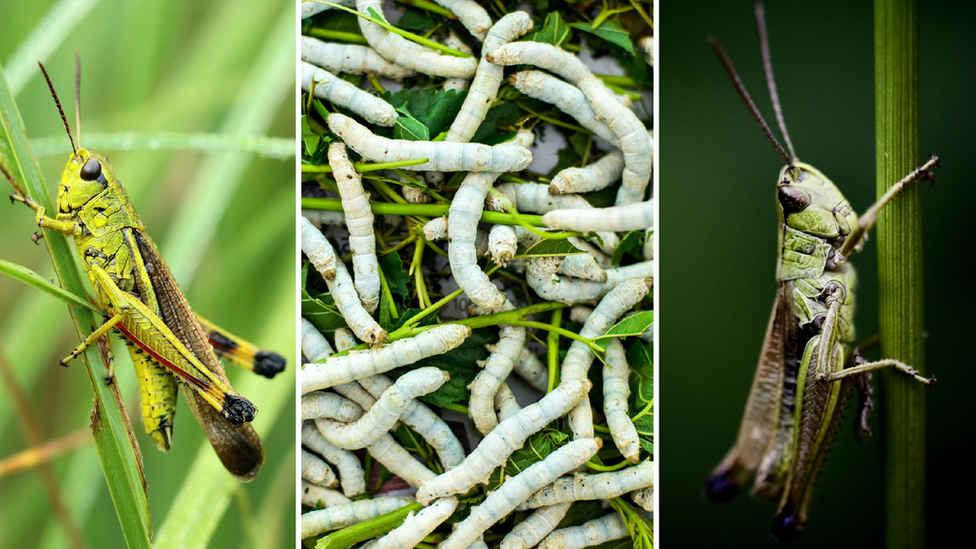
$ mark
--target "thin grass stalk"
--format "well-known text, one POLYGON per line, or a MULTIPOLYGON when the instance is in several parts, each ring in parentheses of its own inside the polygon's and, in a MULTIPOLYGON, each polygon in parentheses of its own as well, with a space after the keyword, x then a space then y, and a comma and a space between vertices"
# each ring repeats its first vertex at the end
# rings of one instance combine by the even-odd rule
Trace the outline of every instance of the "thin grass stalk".
MULTIPOLYGON (((920 148, 917 7, 915 0, 875 0, 876 173, 878 197, 893 183, 916 167, 920 148)), ((924 373, 924 348, 921 202, 922 186, 913 184, 881 212, 878 225, 880 335, 882 356, 901 360, 924 373)), ((925 538, 925 470, 924 387, 903 376, 886 372, 882 377, 883 397, 882 420, 885 488, 886 542, 887 547, 923 547, 925 538)))

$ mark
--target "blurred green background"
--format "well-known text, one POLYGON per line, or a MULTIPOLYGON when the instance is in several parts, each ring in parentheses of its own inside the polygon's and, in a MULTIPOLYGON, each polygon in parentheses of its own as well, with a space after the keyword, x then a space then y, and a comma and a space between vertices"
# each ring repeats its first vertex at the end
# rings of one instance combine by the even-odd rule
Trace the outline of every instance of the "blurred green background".
MULTIPOLYGON (((66 150, 39 160, 52 197, 70 148, 57 112, 35 62, 44 60, 73 127, 74 51, 82 58, 82 142, 94 134, 192 132, 225 134, 239 132, 293 139, 295 132, 295 3, 288 0, 253 2, 142 2, 115 0, 35 1, 0 2, 0 59, 31 139, 52 136, 66 150), (18 63, 15 53, 29 38, 43 46, 18 63), (44 19, 54 16, 48 32, 37 32, 44 19)), ((194 524, 189 545, 268 547, 295 546, 295 483, 295 212, 295 158, 272 159, 251 153, 150 150, 133 151, 104 150, 195 310, 233 333, 285 354, 291 364, 285 374, 269 381, 228 365, 228 373, 237 390, 252 399, 260 411, 254 425, 263 433, 267 456, 263 471, 252 484, 234 484, 226 498, 205 502, 206 520, 194 524)), ((0 275, 0 355, 27 396, 45 442, 87 429, 93 395, 83 365, 59 368, 56 360, 78 343, 62 302, 0 275)), ((115 340, 116 371, 143 454, 154 528, 159 534, 184 479, 202 448, 206 460, 217 460, 182 400, 178 409, 172 451, 163 455, 142 431, 136 382, 124 347, 115 340)), ((61 494, 88 547, 123 547, 124 542, 90 436, 86 444, 50 460, 61 494)), ((37 467, 0 477, 0 547, 68 547, 37 467)), ((24 206, 7 204, 0 216, 0 258, 33 269, 48 279, 55 277, 45 247, 32 244, 33 216, 24 206)), ((9 386, 3 384, 0 399, 0 460, 29 447, 9 386)))
MULTIPOLYGON (((664 546, 760 546, 776 544, 768 530, 777 505, 743 495, 732 504, 710 504, 703 496, 702 483, 733 442, 758 358, 775 291, 776 241, 775 182, 782 163, 746 110, 706 42, 707 35, 720 37, 766 120, 776 125, 764 82, 751 0, 726 2, 663 2, 660 16, 661 252, 661 338, 660 539, 664 546)), ((966 289, 972 278, 966 255, 974 234, 968 213, 976 194, 971 178, 974 145, 976 69, 970 30, 974 19, 973 6, 943 1, 919 3, 922 155, 936 153, 943 159, 934 184, 924 183, 924 251, 927 346, 926 371, 940 383, 928 391, 928 499, 918 505, 927 515, 929 540, 950 540, 966 526, 972 481, 966 449, 972 428, 960 413, 962 399, 975 380, 967 347, 973 324, 966 289)), ((873 18, 872 3, 826 0, 815 2, 766 2, 773 64, 786 119, 797 154, 832 179, 859 213, 874 202, 874 127, 873 18)), ((879 413, 871 415, 875 436, 859 446, 851 434, 853 409, 849 409, 815 493, 806 530, 791 547, 835 545, 874 547, 883 543, 879 413)), ((877 331, 876 247, 873 239, 855 259, 860 276, 858 291, 858 338, 877 331)))

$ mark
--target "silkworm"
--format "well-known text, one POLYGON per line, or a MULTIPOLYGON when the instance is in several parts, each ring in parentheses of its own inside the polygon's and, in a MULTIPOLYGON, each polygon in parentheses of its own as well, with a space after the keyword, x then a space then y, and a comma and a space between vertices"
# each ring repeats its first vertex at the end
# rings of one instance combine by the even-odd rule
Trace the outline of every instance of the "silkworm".
POLYGON ((334 335, 334 339, 336 346, 336 348, 340 353, 358 345, 358 343, 350 330, 346 328, 336 328, 334 335))
MULTIPOLYGON (((444 55, 423 47, 362 18, 359 18, 360 29, 370 46, 386 59, 402 67, 432 76, 472 78, 476 70, 478 62, 473 58, 466 58, 444 55)), ((356 9, 361 13, 370 17, 369 8, 373 8, 378 14, 383 15, 382 0, 357 0, 356 9)))
POLYGON ((328 225, 345 226, 345 216, 343 212, 336 212, 320 210, 302 209, 301 211, 301 215, 309 220, 314 225, 328 225))
POLYGON ((428 193, 421 189, 409 186, 402 186, 402 195, 407 202, 413 204, 426 204, 432 202, 432 198, 428 193))
MULTIPOLYGON (((506 195, 513 203, 516 209, 522 212, 526 211, 540 214, 544 214, 556 210, 578 210, 595 209, 583 197, 573 194, 566 194, 555 196, 549 194, 547 185, 539 184, 530 184, 507 183, 498 186, 497 189, 506 195)), ((619 238, 609 230, 596 231, 601 240, 601 250, 611 254, 619 242, 619 238)))
POLYGON ((653 512, 654 508, 653 493, 653 486, 648 487, 639 490, 636 490, 630 494, 632 501, 646 511, 653 512))
POLYGON ((576 254, 564 257, 556 273, 566 276, 598 282, 606 282, 608 278, 608 274, 590 254, 576 254))
POLYGON ((547 535, 553 531, 566 514, 571 504, 569 502, 540 508, 528 517, 514 526, 511 532, 504 537, 498 549, 527 549, 535 546, 547 535))
POLYGON ((311 92, 314 84, 314 96, 326 100, 354 112, 370 122, 383 126, 393 126, 398 116, 393 107, 385 101, 362 90, 329 72, 308 63, 301 61, 301 75, 302 91, 311 92))
POLYGON ((388 432, 414 398, 434 391, 451 377, 445 372, 433 367, 424 367, 409 372, 398 378, 395 384, 384 392, 370 409, 357 421, 347 424, 326 420, 317 424, 320 430, 327 440, 338 447, 350 450, 360 449, 370 445, 382 434, 388 432))
MULTIPOLYGON (((647 294, 649 287, 645 279, 628 279, 618 285, 605 296, 589 316, 580 331, 580 335, 585 338, 594 338, 605 334, 618 318, 635 305, 647 294)), ((572 379, 586 379, 588 370, 594 357, 593 351, 580 341, 573 341, 561 366, 561 375, 563 382, 572 379)), ((588 399, 582 399, 579 405, 569 412, 569 424, 575 438, 592 438, 593 432, 592 413, 588 399)))
POLYGON ((346 223, 349 233, 348 242, 353 255, 352 261, 355 278, 355 287, 366 312, 372 314, 378 305, 379 301, 380 284, 378 260, 376 254, 373 227, 374 218, 370 208, 368 196, 363 189, 361 177, 354 169, 348 157, 343 143, 336 142, 329 145, 328 157, 338 189, 346 219, 346 223))
POLYGON ((494 396, 494 408, 497 413, 499 422, 513 416, 522 409, 508 385, 503 382, 499 386, 494 396))
POLYGON ((521 378, 538 391, 545 393, 548 388, 548 367, 540 361, 534 352, 524 347, 515 365, 514 370, 521 378))
POLYGON ((448 220, 446 215, 428 221, 424 226, 424 236, 426 240, 435 242, 446 239, 448 236, 448 220))
POLYGON ((489 173, 470 173, 465 177, 454 198, 449 209, 448 220, 448 233, 450 241, 448 251, 452 272, 456 282, 472 302, 489 311, 499 310, 507 299, 477 264, 477 255, 475 243, 476 231, 483 210, 484 198, 492 183, 499 174, 489 173))
POLYGON ((302 216, 301 229, 302 251, 307 255, 310 261, 316 269, 327 281, 335 277, 337 260, 333 248, 319 230, 306 218, 302 216))
POLYGON ((599 231, 607 231, 618 232, 636 230, 644 230, 653 226, 653 220, 654 198, 647 201, 627 205, 602 208, 576 209, 563 209, 550 211, 544 214, 542 221, 549 228, 584 232, 599 231))
POLYGON ((303 317, 301 320, 301 336, 300 336, 302 352, 309 361, 314 362, 325 358, 335 353, 328 341, 318 330, 314 325, 303 317))
POLYGON ((339 482, 332 470, 324 461, 310 452, 302 449, 302 469, 301 474, 302 478, 314 484, 320 485, 331 488, 338 486, 339 482))
POLYGON ((535 493, 517 508, 523 510, 567 502, 615 498, 628 492, 648 487, 653 485, 654 461, 646 460, 637 465, 618 471, 590 475, 582 474, 557 480, 547 487, 535 493))
MULTIPOLYGON (((413 457, 401 446, 395 440, 391 435, 384 433, 376 442, 365 448, 374 459, 382 464, 392 473, 405 481, 412 486, 420 486, 437 476, 423 464, 413 457)), ((316 420, 317 426, 323 420, 316 420)))
POLYGON ((448 133, 446 140, 450 142, 469 142, 483 121, 487 112, 494 101, 503 76, 503 67, 486 60, 489 53, 525 34, 533 28, 532 20, 526 12, 516 11, 506 15, 493 25, 484 39, 482 47, 482 57, 477 66, 477 70, 467 96, 459 112, 448 133))
POLYGON ((489 233, 489 251, 494 262, 504 267, 508 265, 514 257, 518 244, 518 240, 515 228, 507 225, 493 225, 489 233))
POLYGON ((358 421, 363 416, 363 408, 348 399, 335 394, 321 391, 315 391, 302 395, 301 408, 301 416, 303 420, 320 418, 325 417, 348 423, 358 421))
POLYGON ((638 46, 645 51, 646 55, 646 61, 651 67, 654 63, 653 36, 647 36, 642 38, 638 42, 638 46))
MULTIPOLYGON (((463 448, 455 435, 441 417, 436 414, 419 401, 413 399, 400 415, 401 421, 411 428, 431 445, 437 453, 446 471, 452 469, 463 461, 465 455, 463 448)), ((359 381, 370 394, 378 397, 394 384, 386 375, 378 374, 359 381)))
POLYGON ((553 178, 548 188, 549 193, 554 196, 569 193, 582 193, 600 190, 609 186, 620 179, 624 166, 624 158, 622 152, 615 150, 605 155, 598 161, 580 168, 571 167, 560 171, 553 178))
POLYGON ((513 416, 499 423, 465 459, 460 466, 424 483, 417 493, 417 500, 424 505, 437 498, 465 492, 478 483, 486 483, 492 470, 503 463, 515 450, 522 446, 527 438, 552 421, 560 417, 583 399, 590 385, 588 380, 573 379, 564 382, 537 402, 526 407, 513 416))
POLYGON ((589 521, 578 527, 570 527, 557 530, 548 536, 539 544, 538 549, 577 549, 601 544, 612 540, 626 538, 629 534, 623 521, 618 513, 614 512, 603 517, 589 521))
POLYGON ((348 355, 328 358, 323 363, 307 365, 301 372, 302 393, 323 389, 386 371, 415 362, 427 357, 442 354, 460 345, 471 333, 471 327, 448 323, 423 332, 411 338, 399 340, 386 345, 367 350, 350 351, 348 355))
POLYGON ((394 64, 388 61, 371 48, 359 45, 331 43, 323 42, 311 37, 301 36, 301 60, 334 73, 357 74, 373 74, 397 80, 416 75, 415 71, 409 70, 394 64))
POLYGON ((653 228, 649 228, 645 230, 645 239, 644 243, 642 247, 642 255, 645 260, 649 261, 654 259, 654 253, 653 228))
MULTIPOLYGON (((328 278, 319 265, 309 252, 316 254, 327 248, 326 257, 330 255, 334 260, 335 256, 331 246, 319 230, 312 225, 307 219, 303 218, 302 225, 302 249, 326 280, 328 287, 337 307, 349 327, 356 335, 360 339, 372 345, 386 341, 388 335, 363 307, 346 268, 342 261, 334 261, 332 278, 328 278)), ((308 370, 304 369, 303 377, 308 370)))
MULTIPOLYGON (((525 342, 526 337, 525 328, 503 325, 500 330, 500 338, 495 351, 490 355, 485 364, 483 370, 479 372, 469 388, 471 393, 469 404, 469 413, 479 431, 483 434, 488 434, 497 424, 497 420, 494 410, 494 397, 499 387, 511 372, 525 342)), ((514 306, 506 301, 502 310, 513 310, 514 306)))
POLYGON ((640 448, 638 433, 628 414, 628 398, 630 394, 629 380, 630 372, 623 346, 618 338, 613 338, 606 351, 603 373, 604 412, 614 443, 624 458, 632 464, 638 464, 640 448))
POLYGON ((339 491, 319 486, 304 480, 302 482, 302 505, 316 509, 331 507, 338 505, 352 502, 353 500, 345 496, 339 491))
POLYGON ((582 465, 597 452, 601 444, 600 439, 585 439, 571 442, 548 455, 545 459, 532 465, 517 475, 508 479, 498 488, 490 493, 482 503, 473 509, 468 517, 458 524, 450 536, 438 545, 438 549, 465 549, 495 523, 513 510, 536 490, 552 482, 565 473, 582 465))
POLYGON ((303 514, 301 518, 301 537, 304 539, 330 531, 344 528, 393 511, 412 502, 412 497, 381 497, 353 502, 303 514))
POLYGON ((363 546, 363 549, 399 549, 415 547, 419 543, 454 512, 458 504, 457 498, 443 498, 436 501, 415 514, 410 514, 401 525, 380 538, 363 546))
POLYGON ((336 466, 343 492, 347 496, 354 496, 364 493, 366 488, 364 471, 358 459, 355 455, 332 444, 319 432, 314 423, 305 420, 302 425, 301 439, 302 444, 320 455, 328 462, 336 466))
POLYGON ((485 56, 490 62, 502 65, 534 65, 550 71, 563 77, 571 84, 576 85, 592 73, 576 56, 555 46, 536 42, 514 42, 501 46, 485 56))
POLYGON ((393 140, 374 135, 368 129, 349 117, 338 113, 331 113, 328 117, 329 128, 344 140, 347 145, 358 153, 365 159, 376 162, 391 162, 403 160, 427 158, 428 162, 412 166, 407 166, 401 169, 416 171, 441 171, 496 172, 500 173, 521 171, 531 163, 532 156, 528 149, 516 144, 503 144, 492 146, 468 143, 393 140))
MULTIPOLYGON (((449 31, 448 35, 444 42, 447 47, 469 54, 474 53, 453 31, 449 31)), ((454 90, 461 91, 468 90, 471 80, 466 78, 447 78, 442 86, 442 90, 454 90)), ((488 22, 490 27, 490 18, 488 22)), ((484 31, 487 32, 487 26, 484 31)))
POLYGON ((451 11, 471 34, 480 41, 484 41, 492 25, 491 19, 487 12, 479 4, 472 0, 434 0, 435 3, 451 11))
POLYGON ((582 126, 611 144, 619 148, 620 143, 618 138, 604 121, 599 119, 581 91, 576 87, 561 80, 539 71, 520 71, 510 76, 508 80, 510 84, 521 92, 531 97, 554 105, 561 111, 572 117, 582 126))
POLYGON ((581 279, 561 278, 555 274, 562 260, 558 257, 533 257, 529 259, 526 269, 526 282, 539 296, 548 301, 556 301, 564 303, 583 303, 595 301, 607 293, 606 283, 581 279))
POLYGON ((654 261, 645 261, 630 265, 606 270, 607 277, 606 282, 608 289, 614 287, 624 280, 635 278, 653 278, 654 274, 654 261))

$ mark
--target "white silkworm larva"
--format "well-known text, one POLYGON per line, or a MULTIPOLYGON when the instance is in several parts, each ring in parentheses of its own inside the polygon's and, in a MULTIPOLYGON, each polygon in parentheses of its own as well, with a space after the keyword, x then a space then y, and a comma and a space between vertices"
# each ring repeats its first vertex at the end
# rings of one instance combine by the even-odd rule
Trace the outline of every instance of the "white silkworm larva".
POLYGON ((642 38, 638 42, 638 46, 645 51, 646 55, 646 61, 650 66, 654 66, 654 61, 653 36, 647 36, 642 38))
POLYGON ((315 83, 314 94, 318 98, 326 100, 354 112, 370 122, 383 126, 394 126, 398 115, 393 107, 385 101, 362 90, 329 72, 306 62, 302 61, 302 89, 306 92, 311 91, 313 82, 315 83))
POLYGON ((509 76, 509 83, 523 93, 533 98, 552 104, 576 120, 582 126, 616 147, 619 147, 619 139, 607 125, 605 121, 599 119, 581 91, 576 87, 561 80, 539 71, 522 71, 509 76))
POLYGON ((458 504, 457 498, 441 498, 415 514, 409 515, 400 526, 394 529, 384 536, 364 546, 363 549, 399 549, 415 547, 419 543, 454 512, 458 504))
MULTIPOLYGON (((375 403, 375 398, 363 388, 360 384, 355 381, 339 384, 332 387, 332 389, 353 403, 358 404, 362 411, 369 411, 375 403)), ((337 419, 342 420, 333 416, 332 419, 337 419)), ((326 418, 331 416, 322 416, 326 418)))
POLYGON ((302 444, 320 455, 328 462, 336 466, 343 492, 347 496, 354 496, 364 493, 366 488, 364 471, 358 459, 355 455, 332 444, 320 433, 313 422, 304 421, 302 425, 301 439, 302 444))
POLYGON ((431 480, 437 476, 422 463, 413 457, 388 434, 383 434, 376 442, 366 448, 375 460, 381 463, 392 473, 405 481, 412 486, 418 487, 431 480))
POLYGON ((420 171, 441 171, 496 172, 500 173, 520 171, 531 164, 532 156, 529 150, 517 144, 503 144, 492 146, 470 143, 460 143, 394 140, 374 135, 368 129, 349 117, 338 113, 331 113, 328 118, 329 128, 365 159, 376 162, 392 162, 404 160, 428 158, 428 162, 418 165, 402 167, 403 170, 420 171))
POLYGON ((323 336, 313 324, 304 318, 301 318, 301 346, 302 352, 308 360, 312 362, 323 359, 333 354, 333 350, 327 339, 323 336))
POLYGON ((328 441, 341 448, 352 450, 363 448, 375 442, 378 436, 389 431, 414 398, 434 391, 451 377, 446 373, 433 367, 424 367, 409 372, 398 378, 395 384, 384 392, 370 409, 357 421, 347 424, 331 421, 325 421, 318 424, 322 433, 328 441))
POLYGON ((302 251, 307 255, 310 261, 316 269, 327 281, 335 277, 337 260, 333 249, 319 229, 314 226, 307 218, 302 217, 301 228, 302 251))
POLYGON ((549 228, 584 232, 597 231, 611 231, 615 232, 637 230, 644 230, 653 226, 654 198, 647 201, 620 206, 601 208, 579 209, 562 209, 550 211, 544 214, 542 221, 549 228))
POLYGON ((486 54, 486 58, 493 63, 501 65, 534 65, 550 71, 563 77, 571 84, 576 85, 592 73, 582 62, 579 58, 572 54, 555 46, 536 42, 514 42, 501 46, 488 54, 486 54))
POLYGON ((302 505, 316 509, 331 507, 338 505, 352 502, 353 500, 347 497, 338 491, 313 484, 303 480, 302 483, 302 505))
POLYGON ((492 311, 499 310, 508 299, 491 281, 478 265, 475 239, 478 225, 483 211, 484 200, 488 190, 499 173, 470 173, 463 180, 449 208, 448 223, 449 246, 448 252, 451 269, 457 284, 465 293, 472 302, 485 309, 492 311))
POLYGON ((416 362, 427 357, 442 354, 460 345, 472 332, 471 327, 454 324, 440 325, 410 338, 399 340, 390 344, 367 350, 351 351, 346 356, 330 357, 324 363, 306 365, 301 372, 302 393, 326 388, 352 381, 416 362))
POLYGON ((531 386, 540 392, 545 393, 548 387, 548 369, 530 349, 523 348, 515 365, 514 370, 517 374, 531 386))
POLYGON ((566 239, 572 244, 579 249, 587 252, 597 263, 601 268, 606 269, 611 267, 612 256, 597 248, 584 239, 576 237, 566 239))
POLYGON ((606 283, 588 280, 569 278, 562 278, 555 274, 562 260, 558 257, 547 256, 530 258, 526 267, 526 282, 539 296, 548 301, 556 301, 569 304, 576 303, 585 303, 595 301, 607 293, 606 283))
POLYGON ((486 531, 489 527, 509 513, 536 490, 552 482, 565 473, 581 466, 597 452, 601 444, 600 438, 573 441, 548 455, 543 461, 535 463, 517 475, 508 479, 497 489, 491 492, 481 504, 474 508, 466 519, 458 524, 450 536, 438 545, 438 549, 465 549, 486 531))
POLYGON ((336 348, 340 353, 358 345, 353 333, 348 328, 336 328, 334 335, 334 339, 336 348))
POLYGON ((540 508, 531 515, 514 526, 511 532, 504 537, 498 549, 527 549, 535 546, 547 535, 552 532, 566 514, 571 504, 569 502, 540 508))
MULTIPOLYGON (((592 338, 603 335, 612 327, 616 320, 640 301, 647 293, 649 289, 647 281, 643 279, 628 279, 618 285, 605 296, 583 324, 579 335, 585 338, 592 338)), ((575 340, 570 346, 561 368, 562 380, 579 379, 586 379, 588 370, 594 357, 592 350, 584 344, 575 340)), ((579 405, 569 412, 569 424, 575 438, 592 438, 593 431, 592 413, 588 399, 582 399, 579 405)))
POLYGON ((578 527, 570 527, 557 530, 548 536, 539 544, 538 549, 579 549, 604 543, 608 541, 625 538, 629 535, 623 520, 617 512, 589 521, 578 527))
POLYGON ((325 417, 348 423, 358 421, 363 415, 363 408, 348 399, 333 393, 328 393, 321 391, 315 391, 302 395, 301 403, 301 415, 303 420, 313 419, 325 417))
MULTIPOLYGON (((325 5, 317 2, 301 2, 301 15, 302 19, 308 18, 321 12, 332 9, 332 6, 325 5)), ((355 0, 334 0, 332 3, 340 5, 349 8, 355 8, 355 0)))
POLYGON ((328 151, 329 163, 332 167, 345 216, 349 234, 348 241, 353 256, 352 261, 355 278, 354 284, 366 312, 372 314, 379 304, 380 282, 378 261, 375 249, 375 237, 373 229, 374 218, 370 208, 368 196, 363 189, 361 177, 354 169, 348 157, 343 142, 330 143, 328 151))
POLYGON ((320 485, 331 488, 338 486, 339 482, 332 470, 324 461, 310 452, 302 449, 302 469, 301 474, 302 478, 314 484, 320 485))
POLYGON ((607 269, 606 272, 607 277, 606 282, 608 289, 614 287, 624 280, 635 278, 654 278, 654 260, 638 263, 613 269, 607 269))
MULTIPOLYGON (((333 262, 334 275, 330 278, 321 270, 319 265, 309 252, 316 253, 326 248, 334 260, 335 256, 331 246, 321 232, 306 219, 302 217, 302 249, 326 280, 328 286, 335 303, 350 329, 354 332, 359 339, 372 345, 386 341, 388 335, 362 306, 359 296, 354 287, 353 282, 344 264, 339 259, 333 262)), ((307 367, 303 372, 303 376, 308 371, 307 367)))
POLYGON ((413 498, 405 497, 379 497, 374 499, 361 500, 303 514, 301 518, 301 536, 303 540, 329 531, 341 529, 390 512, 400 508, 412 502, 413 498))
MULTIPOLYGON (((442 86, 442 90, 452 90, 463 91, 469 88, 471 80, 466 78, 447 78, 442 86)), ((470 54, 474 52, 452 31, 450 31, 444 43, 447 47, 470 54)), ((485 32, 488 32, 486 27, 485 32)), ((489 21, 489 27, 490 25, 490 18, 489 21)))
POLYGON ((575 278, 599 282, 607 282, 608 274, 590 254, 576 254, 564 257, 562 262, 555 273, 575 278))
POLYGON ((534 494, 519 506, 519 511, 566 502, 615 498, 628 492, 648 487, 653 485, 654 461, 646 460, 640 464, 618 471, 590 475, 584 474, 558 479, 550 485, 534 494))
POLYGON ((503 421, 516 414, 521 408, 511 390, 506 383, 502 383, 495 394, 494 399, 494 407, 497 413, 499 421, 503 421))
MULTIPOLYGON (((477 68, 477 60, 472 57, 457 57, 442 54, 423 47, 362 18, 359 18, 360 29, 370 46, 386 59, 402 67, 432 76, 472 78, 477 68)), ((356 9, 362 14, 370 16, 368 9, 373 8, 378 14, 383 15, 382 0, 357 0, 356 9)))
MULTIPOLYGON (((528 211, 539 214, 545 214, 555 210, 574 209, 595 209, 583 197, 573 194, 566 194, 555 196, 549 194, 547 185, 541 184, 529 184, 505 183, 496 188, 506 195, 513 203, 516 209, 522 212, 528 211)), ((612 254, 619 242, 619 238, 609 230, 596 231, 601 240, 601 249, 605 252, 612 254)))
POLYGON ((413 204, 426 204, 432 202, 432 198, 428 193, 421 189, 409 186, 402 186, 402 195, 407 202, 413 204))
POLYGON ((653 512, 654 508, 653 491, 654 493, 653 486, 631 492, 631 498, 634 502, 636 504, 646 511, 653 512))
POLYGON ((337 212, 320 210, 302 209, 302 216, 308 219, 313 225, 345 225, 345 214, 342 212, 337 212))
POLYGON ((397 80, 415 75, 416 72, 396 65, 386 60, 371 48, 359 45, 331 43, 323 42, 311 37, 302 36, 301 60, 335 73, 358 74, 364 74, 369 73, 397 80))
POLYGON ((591 307, 579 306, 573 306, 570 311, 570 320, 581 324, 585 323, 585 322, 593 310, 591 307))
MULTIPOLYGON (((461 463, 465 456, 463 448, 455 435, 441 417, 436 414, 419 401, 413 400, 401 414, 401 421, 413 429, 433 447, 437 453, 446 471, 452 469, 461 463)), ((393 381, 383 374, 378 374, 359 381, 370 394, 378 397, 393 385, 393 381)))
POLYGON ((482 44, 482 56, 468 94, 457 116, 448 133, 447 142, 469 142, 483 121, 487 112, 494 101, 503 76, 503 67, 490 62, 486 58, 488 53, 526 33, 534 27, 531 18, 526 12, 518 11, 506 15, 491 27, 482 44))
POLYGON ((449 10, 456 15, 458 19, 461 23, 474 37, 483 42, 492 26, 491 18, 484 9, 473 0, 434 0, 435 3, 449 10))
POLYGON ((537 402, 526 407, 510 418, 498 424, 465 459, 461 466, 446 472, 423 484, 417 494, 417 500, 424 505, 437 498, 465 492, 478 483, 486 483, 492 470, 503 463, 515 450, 522 446, 527 438, 552 421, 559 418, 583 399, 590 385, 588 380, 573 379, 560 384, 556 389, 546 395, 537 402))
POLYGON ((630 394, 629 381, 630 369, 627 363, 624 349, 619 339, 614 338, 607 348, 603 370, 604 413, 614 442, 623 457, 632 464, 638 463, 640 448, 638 433, 628 414, 628 398, 630 394))
POLYGON ((558 195, 568 193, 582 193, 600 190, 609 186, 620 179, 624 166, 624 158, 622 152, 616 150, 609 153, 596 162, 580 168, 571 167, 558 172, 547 189, 551 195, 558 195))
MULTIPOLYGON (((505 325, 500 328, 500 338, 493 352, 486 361, 483 370, 479 372, 469 387, 471 394, 469 405, 469 413, 477 428, 482 434, 486 434, 496 427, 498 422, 494 411, 494 397, 499 387, 510 374, 519 355, 525 343, 526 333, 524 328, 505 325)), ((513 310, 514 306, 507 300, 503 306, 503 310, 513 310)))
POLYGON ((426 240, 435 242, 446 239, 448 236, 448 220, 446 215, 431 220, 424 225, 424 236, 426 240))
POLYGON ((506 225, 493 225, 489 233, 489 251, 494 262, 504 267, 508 265, 514 257, 517 249, 518 241, 516 232, 514 227, 506 225))
POLYGON ((654 231, 652 227, 645 230, 645 241, 642 247, 642 255, 645 260, 649 261, 654 259, 654 244, 653 235, 654 231))

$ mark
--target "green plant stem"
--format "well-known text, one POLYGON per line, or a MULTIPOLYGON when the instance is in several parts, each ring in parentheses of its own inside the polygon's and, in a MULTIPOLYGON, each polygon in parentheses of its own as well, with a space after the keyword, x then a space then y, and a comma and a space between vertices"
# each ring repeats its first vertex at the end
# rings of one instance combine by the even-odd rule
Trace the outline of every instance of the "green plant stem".
POLYGON ((447 9, 426 0, 396 0, 396 2, 412 6, 419 9, 439 14, 450 19, 456 20, 458 17, 447 9))
MULTIPOLYGON (((558 384, 559 380, 559 333, 553 330, 548 333, 547 340, 547 355, 548 381, 547 394, 553 391, 558 384)), ((563 309, 558 309, 553 312, 551 320, 552 327, 559 328, 561 324, 563 309)))
POLYGON ((307 31, 308 35, 319 39, 363 45, 368 45, 368 42, 363 35, 353 33, 322 29, 313 27, 307 31))
MULTIPOLYGON (((879 197, 893 184, 914 168, 919 157, 919 103, 917 6, 915 0, 875 0, 875 33, 876 155, 876 189, 879 197)), ((924 373, 923 274, 922 261, 921 186, 913 185, 906 189, 881 212, 877 226, 879 281, 879 318, 882 356, 900 360, 924 373)), ((882 377, 883 399, 882 435, 885 485, 886 543, 889 547, 923 547, 925 540, 925 453, 924 404, 925 388, 907 377, 887 372, 882 377)))
POLYGON ((625 460, 613 465, 605 465, 596 463, 592 461, 587 461, 585 465, 597 471, 606 472, 610 472, 619 470, 629 465, 628 461, 625 460))
MULTIPOLYGON (((361 173, 391 169, 422 164, 428 162, 428 159, 413 159, 394 162, 380 163, 367 163, 357 162, 353 164, 355 171, 361 173)), ((301 167, 301 173, 332 173, 332 167, 328 165, 323 165, 303 164, 301 167)))
POLYGON ((473 58, 473 55, 446 47, 436 42, 397 28, 384 20, 375 18, 351 9, 335 4, 324 2, 319 2, 356 15, 383 28, 388 31, 403 37, 409 40, 433 50, 456 57, 469 58, 473 58))
POLYGON ((598 356, 603 354, 604 350, 590 340, 568 330, 540 322, 520 320, 511 322, 512 325, 530 328, 535 328, 557 333, 562 336, 578 341, 584 344, 588 347, 598 356))
MULTIPOLYGON (((397 204, 382 202, 370 202, 371 211, 375 214, 380 215, 422 216, 431 218, 445 215, 449 208, 449 204, 397 204)), ((302 197, 301 202, 302 208, 329 211, 343 211, 340 199, 309 198, 302 197)), ((520 224, 512 214, 484 211, 481 217, 481 221, 494 224, 515 225, 520 224)), ((544 227, 542 216, 536 215, 519 214, 519 218, 532 227, 544 227)), ((546 233, 547 238, 553 238, 552 234, 546 233)))

